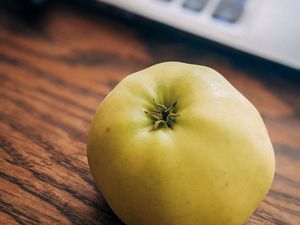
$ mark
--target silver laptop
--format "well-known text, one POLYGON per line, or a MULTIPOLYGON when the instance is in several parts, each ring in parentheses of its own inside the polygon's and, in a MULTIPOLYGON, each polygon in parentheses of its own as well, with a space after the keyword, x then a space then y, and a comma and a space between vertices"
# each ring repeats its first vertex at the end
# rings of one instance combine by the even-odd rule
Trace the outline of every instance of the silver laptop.
POLYGON ((125 10, 144 17, 211 40, 254 55, 282 64, 295 69, 300 70, 300 0, 97 0, 99 1, 125 10))

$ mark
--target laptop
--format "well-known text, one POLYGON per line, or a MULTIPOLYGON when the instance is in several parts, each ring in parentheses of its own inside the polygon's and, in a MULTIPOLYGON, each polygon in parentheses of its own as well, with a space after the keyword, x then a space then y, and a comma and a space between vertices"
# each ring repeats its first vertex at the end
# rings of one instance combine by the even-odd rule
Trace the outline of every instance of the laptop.
POLYGON ((178 29, 225 45, 295 69, 300 71, 300 0, 96 0, 98 1, 127 11, 132 13, 161 23, 178 29))

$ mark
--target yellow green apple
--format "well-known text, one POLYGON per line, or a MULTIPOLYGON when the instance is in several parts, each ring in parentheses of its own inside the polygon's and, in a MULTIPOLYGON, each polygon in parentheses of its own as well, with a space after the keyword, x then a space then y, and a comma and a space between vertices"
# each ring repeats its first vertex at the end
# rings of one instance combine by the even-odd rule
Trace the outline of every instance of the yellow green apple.
POLYGON ((275 164, 273 148, 263 121, 257 109, 219 73, 207 67, 176 62, 166 62, 149 67, 126 77, 108 94, 98 108, 89 132, 88 145, 88 160, 91 172, 97 184, 109 205, 119 218, 127 225, 242 225, 254 211, 268 191, 272 182, 275 164))

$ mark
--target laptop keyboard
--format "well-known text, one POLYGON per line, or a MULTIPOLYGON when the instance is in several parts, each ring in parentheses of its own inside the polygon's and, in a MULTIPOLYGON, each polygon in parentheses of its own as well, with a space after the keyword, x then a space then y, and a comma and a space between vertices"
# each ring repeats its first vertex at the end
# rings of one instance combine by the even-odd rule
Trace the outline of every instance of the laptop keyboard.
MULTIPOLYGON (((220 0, 213 11, 211 16, 215 19, 228 23, 236 23, 240 18, 243 13, 245 5, 247 1, 248 0, 220 0)), ((206 6, 209 1, 210 0, 184 0, 181 5, 183 9, 192 11, 198 13, 200 13, 206 6)), ((159 1, 169 2, 173 2, 173 0, 161 0, 159 1)))

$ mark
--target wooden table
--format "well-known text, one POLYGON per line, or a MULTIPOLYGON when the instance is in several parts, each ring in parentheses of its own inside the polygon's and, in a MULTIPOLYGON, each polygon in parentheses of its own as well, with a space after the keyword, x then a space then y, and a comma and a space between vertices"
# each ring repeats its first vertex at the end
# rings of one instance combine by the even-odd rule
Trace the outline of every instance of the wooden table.
POLYGON ((126 75, 158 62, 175 60, 211 66, 221 73, 257 107, 262 115, 269 131, 275 149, 276 159, 276 173, 271 191, 246 224, 300 224, 300 79, 295 76, 296 72, 217 46, 206 41, 200 40, 151 24, 145 25, 143 20, 123 20, 101 9, 96 13, 60 5, 55 5, 43 13, 36 22, 25 21, 20 17, 6 10, 0 10, 0 224, 96 224, 109 225, 122 224, 107 206, 101 194, 96 188, 88 168, 86 154, 87 131, 97 106, 109 91, 126 75))

